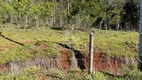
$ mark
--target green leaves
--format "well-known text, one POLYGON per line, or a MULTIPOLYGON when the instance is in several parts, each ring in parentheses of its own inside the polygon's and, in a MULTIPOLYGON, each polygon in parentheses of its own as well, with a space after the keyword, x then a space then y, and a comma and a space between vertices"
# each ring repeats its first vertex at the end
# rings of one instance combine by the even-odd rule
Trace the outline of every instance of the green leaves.
POLYGON ((76 28, 96 27, 102 29, 104 29, 104 26, 108 28, 112 28, 116 29, 117 28, 119 29, 120 27, 125 29, 126 27, 124 26, 130 26, 130 28, 137 28, 138 30, 139 14, 139 0, 107 0, 106 4, 104 1, 105 0, 70 0, 69 2, 66 0, 59 0, 61 1, 55 0, 9 0, 5 0, 7 1, 0 0, 0 22, 1 24, 6 23, 12 23, 17 24, 22 26, 22 27, 26 25, 27 29, 29 27, 37 26, 35 27, 42 26, 53 26, 60 23, 60 27, 62 26, 66 26, 66 24, 68 24, 72 26, 77 26, 76 28))
POLYGON ((32 8, 33 14, 36 14, 40 16, 48 16, 52 14, 52 8, 54 5, 55 4, 51 2, 47 2, 45 3, 41 3, 34 5, 32 5, 32 8))
POLYGON ((26 24, 27 26, 29 22, 30 23, 29 21, 33 19, 37 19, 38 18, 44 20, 46 17, 51 16, 53 11, 52 8, 54 5, 54 3, 52 2, 45 2, 47 3, 40 2, 36 4, 33 4, 32 1, 26 0, 8 0, 4 2, 5 1, 0 0, 0 20, 1 24, 2 22, 9 23, 5 21, 13 22, 12 21, 17 24, 20 23, 20 25, 24 23, 24 27, 26 24))

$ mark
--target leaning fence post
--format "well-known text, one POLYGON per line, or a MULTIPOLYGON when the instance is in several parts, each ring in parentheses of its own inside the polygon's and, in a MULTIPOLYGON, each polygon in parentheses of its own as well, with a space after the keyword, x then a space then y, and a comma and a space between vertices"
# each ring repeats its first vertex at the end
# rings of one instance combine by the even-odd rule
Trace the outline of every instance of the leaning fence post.
POLYGON ((91 31, 90 35, 89 48, 89 61, 88 74, 90 75, 92 73, 93 69, 93 43, 94 39, 94 35, 91 31))

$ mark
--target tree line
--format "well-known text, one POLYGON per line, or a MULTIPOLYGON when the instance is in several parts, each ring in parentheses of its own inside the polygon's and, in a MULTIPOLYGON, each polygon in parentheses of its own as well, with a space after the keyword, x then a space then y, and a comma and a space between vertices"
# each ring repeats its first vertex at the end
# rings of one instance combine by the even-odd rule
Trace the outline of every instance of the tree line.
POLYGON ((31 28, 37 28, 42 26, 47 27, 57 27, 63 29, 69 29, 73 30, 77 29, 81 29, 83 30, 89 28, 95 28, 109 30, 109 29, 120 30, 134 30, 138 31, 139 29, 139 21, 140 11, 139 7, 140 3, 139 0, 0 0, 0 26, 10 25, 14 26, 14 25, 18 28, 22 28, 26 29, 31 28))

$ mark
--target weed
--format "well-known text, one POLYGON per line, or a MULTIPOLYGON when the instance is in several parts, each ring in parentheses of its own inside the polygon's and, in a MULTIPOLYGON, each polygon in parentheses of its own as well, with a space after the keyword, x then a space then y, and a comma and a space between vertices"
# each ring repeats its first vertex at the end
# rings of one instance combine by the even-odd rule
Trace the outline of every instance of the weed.
POLYGON ((42 75, 50 76, 55 80, 61 80, 65 77, 64 73, 60 70, 56 68, 52 68, 50 69, 46 70, 48 71, 44 71, 43 70, 42 75))

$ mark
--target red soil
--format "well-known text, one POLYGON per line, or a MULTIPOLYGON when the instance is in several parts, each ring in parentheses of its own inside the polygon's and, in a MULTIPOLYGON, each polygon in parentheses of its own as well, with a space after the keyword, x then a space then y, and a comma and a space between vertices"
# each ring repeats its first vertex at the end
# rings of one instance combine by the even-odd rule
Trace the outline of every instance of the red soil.
POLYGON ((69 50, 61 48, 61 52, 60 50, 61 54, 61 57, 60 55, 59 60, 60 65, 59 66, 63 71, 66 75, 69 71, 71 66, 72 65, 68 62, 70 62, 69 59, 69 55, 68 57, 69 50))
POLYGON ((45 42, 41 42, 40 49, 39 51, 42 52, 47 49, 47 44, 46 46, 45 42))
MULTIPOLYGON (((104 56, 104 53, 100 51, 96 51, 94 56, 94 60, 93 67, 94 65, 93 69, 97 71, 109 71, 113 73, 113 75, 121 75, 122 74, 119 70, 120 66, 121 68, 120 61, 119 59, 114 57, 114 58, 109 57, 108 59, 106 56, 105 54, 104 56)), ((87 59, 86 63, 86 67, 88 67, 89 59, 87 59)))
POLYGON ((0 65, 0 72, 3 72, 8 71, 9 67, 8 68, 8 64, 2 64, 4 65, 0 65))
MULTIPOLYGON (((98 51, 93 52, 95 53, 94 57, 94 61, 93 65, 94 65, 93 69, 99 71, 110 71, 115 75, 120 75, 123 73, 120 73, 119 68, 121 67, 120 62, 121 61, 117 58, 113 57, 106 58, 108 57, 103 53, 104 52, 98 51)), ((60 45, 59 49, 61 54, 62 55, 58 58, 57 65, 66 75, 68 73, 71 67, 70 58, 69 60, 69 55, 70 51, 68 49, 62 48, 60 45)), ((43 41, 39 47, 40 52, 42 52, 48 48, 48 45, 44 44, 46 43, 44 42, 43 41)), ((85 58, 84 56, 85 63, 84 65, 88 71, 87 67, 88 69, 89 58, 87 57, 85 58)), ((0 66, 0 71, 5 70, 7 70, 7 67, 5 66, 0 66)), ((32 53, 31 51, 30 53, 32 53)))
POLYGON ((36 43, 33 43, 34 47, 33 49, 29 50, 29 53, 34 54, 35 49, 38 47, 39 48, 39 52, 44 52, 48 47, 45 42, 41 42, 41 44, 40 45, 36 45, 36 43))
MULTIPOLYGON (((97 71, 109 71, 113 73, 113 75, 119 76, 117 75, 122 75, 122 71, 121 73, 119 68, 121 67, 119 58, 112 57, 111 59, 111 57, 107 58, 106 54, 105 56, 104 53, 100 51, 95 51, 97 52, 93 52, 95 53, 94 58, 94 60, 93 67, 94 65, 93 69, 97 71)), ((68 56, 69 50, 61 48, 63 49, 60 51, 62 53, 59 59, 61 61, 59 61, 61 65, 60 65, 63 70, 65 74, 69 72, 67 71, 69 71, 71 66, 70 65, 72 64, 70 64, 68 59, 70 58, 68 56)), ((88 69, 89 58, 88 57, 83 59, 85 59, 85 64, 84 64, 86 68, 87 71, 88 69)))
POLYGON ((4 51, 4 48, 0 48, 0 51, 4 51))

